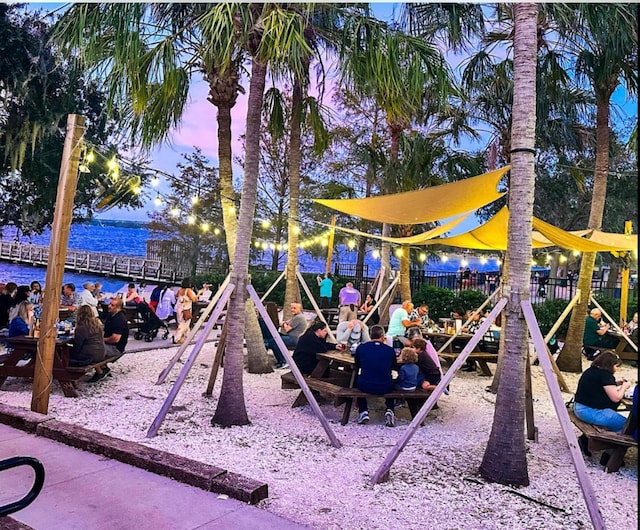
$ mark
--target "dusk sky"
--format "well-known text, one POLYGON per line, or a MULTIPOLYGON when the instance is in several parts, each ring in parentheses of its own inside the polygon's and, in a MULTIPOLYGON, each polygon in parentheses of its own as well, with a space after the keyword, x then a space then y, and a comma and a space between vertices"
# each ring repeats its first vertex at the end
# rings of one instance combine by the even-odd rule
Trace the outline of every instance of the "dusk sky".
MULTIPOLYGON (((177 174, 176 164, 183 160, 181 154, 192 152, 194 146, 198 146, 213 165, 217 167, 217 136, 216 109, 206 98, 208 89, 206 83, 195 78, 190 91, 189 102, 180 127, 171 133, 170 142, 155 149, 150 155, 150 166, 171 174, 177 174)), ((241 94, 232 112, 232 134, 234 154, 239 154, 241 150, 240 137, 244 131, 245 124, 247 95, 241 94)), ((637 119, 637 99, 627 101, 625 91, 619 88, 614 95, 613 101, 616 108, 612 114, 620 120, 626 119, 637 119)), ((127 219, 144 221, 148 220, 148 213, 154 209, 153 201, 149 199, 147 208, 133 211, 114 208, 97 216, 103 219, 127 219)), ((397 4, 379 2, 374 4, 374 10, 379 18, 390 19, 397 4)), ((29 9, 38 9, 49 12, 66 5, 58 2, 29 3, 29 9)), ((473 218, 459 225, 453 232, 457 233, 467 230, 478 224, 473 218)), ((235 166, 234 171, 236 178, 241 179, 241 169, 235 166)), ((331 97, 330 89, 325 95, 325 104, 329 104, 331 97)), ((459 63, 460 57, 450 57, 451 65, 459 63)), ((166 179, 161 179, 161 189, 167 189, 166 179)), ((479 147, 469 145, 467 150, 479 147)), ((148 190, 151 197, 154 195, 153 190, 148 190)), ((244 86, 248 89, 248 83, 244 82, 244 86)))

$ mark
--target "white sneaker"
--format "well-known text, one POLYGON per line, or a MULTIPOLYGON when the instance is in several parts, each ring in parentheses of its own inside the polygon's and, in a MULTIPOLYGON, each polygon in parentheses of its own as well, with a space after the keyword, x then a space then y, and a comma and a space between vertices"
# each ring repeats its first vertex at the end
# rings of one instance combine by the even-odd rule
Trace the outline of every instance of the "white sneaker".
POLYGON ((364 424, 368 423, 370 418, 369 417, 368 411, 364 411, 359 414, 357 421, 358 424, 364 424))
POLYGON ((395 416, 394 412, 390 409, 387 409, 385 413, 385 417, 386 423, 384 424, 388 427, 395 427, 395 416))

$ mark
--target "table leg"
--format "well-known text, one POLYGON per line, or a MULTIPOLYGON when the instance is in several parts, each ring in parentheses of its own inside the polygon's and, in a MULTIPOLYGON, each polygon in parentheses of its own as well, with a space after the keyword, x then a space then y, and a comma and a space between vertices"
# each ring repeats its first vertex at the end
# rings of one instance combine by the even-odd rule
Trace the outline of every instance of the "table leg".
POLYGON ((76 389, 72 381, 61 381, 59 380, 58 382, 62 390, 65 397, 78 397, 78 394, 76 389))
POLYGON ((482 373, 482 375, 486 376, 490 376, 489 377, 493 375, 486 361, 482 360, 476 360, 480 366, 482 373))
MULTIPOLYGON (((312 378, 322 378, 329 367, 330 361, 326 359, 320 359, 312 372, 309 377, 312 378)), ((292 408, 300 407, 306 405, 308 401, 302 390, 300 392, 292 404, 292 408)))

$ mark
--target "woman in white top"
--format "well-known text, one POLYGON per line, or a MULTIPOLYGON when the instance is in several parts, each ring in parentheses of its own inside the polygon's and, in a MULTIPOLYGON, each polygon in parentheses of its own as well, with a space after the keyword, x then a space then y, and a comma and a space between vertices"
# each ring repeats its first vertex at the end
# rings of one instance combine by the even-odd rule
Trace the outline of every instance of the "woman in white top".
POLYGON ((190 285, 190 280, 187 278, 182 281, 180 288, 177 291, 175 310, 178 326, 176 331, 172 337, 172 342, 175 344, 182 344, 186 335, 190 328, 192 313, 192 304, 197 300, 197 296, 190 285))
POLYGON ((169 319, 174 316, 174 307, 176 303, 176 298, 174 290, 170 286, 165 286, 160 294, 160 298, 158 304, 156 308, 156 314, 161 320, 165 321, 169 319))

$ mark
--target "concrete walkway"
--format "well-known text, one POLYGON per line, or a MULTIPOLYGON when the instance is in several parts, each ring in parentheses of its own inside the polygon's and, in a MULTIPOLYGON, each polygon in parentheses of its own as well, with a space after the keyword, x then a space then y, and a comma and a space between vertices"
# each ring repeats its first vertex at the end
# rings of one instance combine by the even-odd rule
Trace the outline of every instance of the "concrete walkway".
MULTIPOLYGON (((308 528, 279 517, 269 512, 234 499, 223 497, 126 464, 68 446, 0 423, 0 460, 15 456, 32 456, 41 461, 45 468, 45 484, 40 494, 32 504, 9 517, 37 530, 132 530, 146 530, 265 529, 294 530, 308 528)), ((33 483, 33 472, 26 466, 0 472, 0 505, 9 504, 24 496, 33 483)), ((9 528, 11 521, 0 517, 0 528, 9 528)))

